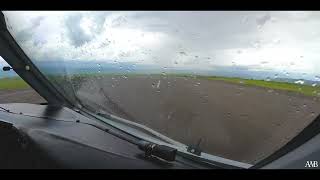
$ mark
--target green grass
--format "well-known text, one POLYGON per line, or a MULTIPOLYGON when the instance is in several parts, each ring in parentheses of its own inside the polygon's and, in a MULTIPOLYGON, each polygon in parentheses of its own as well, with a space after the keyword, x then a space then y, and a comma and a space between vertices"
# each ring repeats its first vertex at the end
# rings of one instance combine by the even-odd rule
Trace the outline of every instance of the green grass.
MULTIPOLYGON (((290 83, 284 82, 266 81, 262 80, 244 79, 240 78, 222 77, 212 76, 193 76, 185 74, 166 74, 166 76, 187 77, 199 78, 200 79, 215 80, 224 81, 239 84, 250 86, 255 86, 273 89, 278 90, 282 90, 299 93, 308 96, 319 96, 320 98, 320 87, 318 86, 312 87, 314 86, 290 83)), ((15 77, 13 78, 4 78, 0 79, 0 90, 9 89, 24 89, 29 87, 30 86, 19 77, 15 77)), ((76 75, 72 77, 73 80, 77 80, 75 79, 81 80, 82 78, 86 78, 94 76, 98 76, 98 74, 79 74, 81 75, 76 75)), ((128 76, 141 76, 146 74, 125 74, 128 76)), ((113 73, 115 74, 103 74, 106 75, 120 76, 120 74, 113 73)), ((160 74, 149 74, 151 75, 158 76, 162 74, 160 74)), ((54 79, 58 79, 60 78, 54 77, 54 79)))
POLYGON ((12 78, 1 78, 0 81, 0 90, 4 90, 17 89, 25 89, 30 87, 26 82, 19 77, 16 77, 12 78))
POLYGON ((246 85, 251 86, 255 86, 273 89, 278 90, 282 90, 299 93, 308 96, 319 96, 320 91, 320 87, 318 86, 312 87, 314 86, 308 85, 295 84, 293 83, 281 82, 269 81, 261 80, 245 79, 239 78, 219 77, 207 77, 203 76, 199 78, 202 78, 210 80, 219 80, 234 83, 246 85))

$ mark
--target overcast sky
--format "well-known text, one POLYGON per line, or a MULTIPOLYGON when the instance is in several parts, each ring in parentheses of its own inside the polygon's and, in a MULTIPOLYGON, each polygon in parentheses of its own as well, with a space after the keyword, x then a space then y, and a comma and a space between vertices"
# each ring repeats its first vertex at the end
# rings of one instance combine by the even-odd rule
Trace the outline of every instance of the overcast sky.
POLYGON ((169 67, 203 69, 209 69, 218 66, 245 66, 252 70, 269 70, 320 74, 320 12, 284 12, 243 11, 237 12, 233 11, 173 12, 140 12, 136 11, 132 12, 74 12, 35 12, 30 11, 26 12, 4 12, 11 33, 22 47, 30 58, 34 60, 55 60, 59 59, 70 60, 74 59, 81 60, 97 60, 115 62, 133 62, 137 64, 149 64, 161 67, 169 67))

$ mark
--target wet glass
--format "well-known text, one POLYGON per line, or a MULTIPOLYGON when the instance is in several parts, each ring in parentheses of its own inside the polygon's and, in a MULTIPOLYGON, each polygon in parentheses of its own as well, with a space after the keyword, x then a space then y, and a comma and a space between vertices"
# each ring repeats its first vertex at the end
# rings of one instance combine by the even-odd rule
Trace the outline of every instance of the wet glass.
POLYGON ((319 86, 320 76, 319 52, 320 48, 320 12, 276 11, 268 12, 258 11, 240 12, 232 11, 174 12, 131 11, 101 12, 58 12, 17 12, 4 12, 9 31, 27 55, 56 87, 75 103, 80 100, 83 105, 97 112, 103 111, 149 127, 171 138, 187 145, 196 144, 201 140, 200 148, 207 153, 238 161, 254 164, 266 157, 284 145, 305 128, 320 113, 320 90, 319 86))

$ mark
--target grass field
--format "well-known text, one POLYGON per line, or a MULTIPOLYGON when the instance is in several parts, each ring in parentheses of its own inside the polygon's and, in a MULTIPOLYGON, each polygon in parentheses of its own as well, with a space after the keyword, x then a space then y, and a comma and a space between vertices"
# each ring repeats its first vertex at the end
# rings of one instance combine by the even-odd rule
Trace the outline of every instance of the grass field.
POLYGON ((0 90, 7 90, 16 89, 14 90, 19 89, 25 89, 31 87, 28 84, 19 77, 16 77, 12 78, 1 78, 0 81, 0 90))
MULTIPOLYGON (((320 96, 320 87, 318 86, 312 87, 314 86, 297 84, 282 82, 269 81, 261 80, 254 80, 250 79, 234 78, 227 77, 203 76, 191 76, 194 78, 198 78, 210 80, 216 80, 223 81, 250 86, 255 86, 273 89, 278 90, 282 90, 299 93, 304 95, 311 96, 320 96)), ((24 89, 29 87, 27 83, 25 83, 20 77, 17 77, 13 78, 4 78, 0 79, 0 90, 9 89, 24 89)), ((189 77, 191 75, 180 75, 168 74, 165 76, 170 76, 189 77)), ((126 74, 126 76, 138 76, 143 74, 126 74)), ((91 75, 83 74, 77 77, 86 77, 91 75)), ((111 75, 120 76, 120 74, 104 74, 107 75, 111 75)), ((154 76, 158 75, 159 77, 159 74, 153 74, 154 76)), ((96 75, 92 75, 90 76, 94 76, 96 75)))
POLYGON ((246 85, 251 86, 255 86, 268 88, 272 89, 289 91, 294 92, 300 93, 309 96, 320 96, 320 87, 318 86, 312 87, 314 86, 309 85, 293 84, 295 83, 279 82, 271 81, 259 80, 245 79, 239 78, 219 77, 207 77, 203 76, 199 78, 204 78, 210 80, 219 80, 229 82, 246 85))

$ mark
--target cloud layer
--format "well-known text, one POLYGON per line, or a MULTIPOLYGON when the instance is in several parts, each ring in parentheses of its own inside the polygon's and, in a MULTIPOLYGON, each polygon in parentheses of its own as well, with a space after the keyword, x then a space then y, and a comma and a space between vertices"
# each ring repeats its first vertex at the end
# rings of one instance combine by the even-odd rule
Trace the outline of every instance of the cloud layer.
POLYGON ((254 70, 269 70, 320 74, 320 12, 274 12, 235 11, 197 12, 140 12, 136 11, 132 12, 33 12, 12 12, 4 12, 9 21, 10 31, 31 59, 39 61, 44 60, 96 60, 118 62, 133 62, 139 65, 148 64, 163 67, 191 68, 195 69, 209 69, 218 66, 245 66, 254 70))

